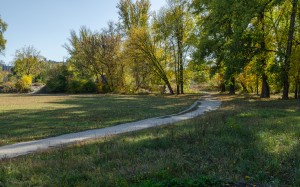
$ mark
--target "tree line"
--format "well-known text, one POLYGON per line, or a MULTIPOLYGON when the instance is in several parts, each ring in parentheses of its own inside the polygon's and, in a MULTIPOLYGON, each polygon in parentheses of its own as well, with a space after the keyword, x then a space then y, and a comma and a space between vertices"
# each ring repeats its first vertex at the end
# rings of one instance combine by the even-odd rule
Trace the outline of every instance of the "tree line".
MULTIPOLYGON (((193 85, 205 85, 218 88, 222 92, 229 91, 232 95, 237 91, 257 93, 263 98, 269 98, 271 93, 282 93, 282 99, 289 99, 289 93, 293 91, 295 99, 299 97, 300 89, 300 36, 299 31, 300 9, 298 0, 167 0, 167 4, 157 12, 150 12, 150 0, 120 0, 117 6, 120 20, 116 23, 109 22, 106 28, 99 31, 93 31, 86 27, 81 27, 79 31, 71 31, 68 41, 64 46, 70 55, 65 63, 44 63, 45 59, 32 47, 28 47, 16 52, 14 64, 14 72, 18 80, 29 76, 34 80, 41 80, 47 83, 48 91, 55 92, 70 92, 74 93, 87 92, 119 92, 134 93, 142 91, 158 91, 165 92, 165 87, 170 94, 182 94, 193 85)), ((0 19, 1 38, 0 43, 0 50, 4 50, 5 44, 2 34, 5 30, 7 25, 0 19)))

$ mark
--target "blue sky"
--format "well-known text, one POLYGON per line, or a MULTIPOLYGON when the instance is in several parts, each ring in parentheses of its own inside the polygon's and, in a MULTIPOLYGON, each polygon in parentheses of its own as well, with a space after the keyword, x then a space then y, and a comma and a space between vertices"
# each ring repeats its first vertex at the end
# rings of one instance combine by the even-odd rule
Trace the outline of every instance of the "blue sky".
MULTIPOLYGON (((0 13, 1 17, 8 25, 7 31, 3 34, 7 41, 6 45, 5 56, 1 55, 0 60, 3 60, 8 65, 13 59, 16 50, 31 45, 41 52, 41 55, 51 60, 62 61, 67 54, 66 50, 61 46, 66 43, 72 29, 78 31, 81 26, 86 26, 93 30, 100 30, 106 27, 108 21, 118 21, 118 11, 116 7, 119 1, 120 0, 0 0, 0 13)), ((165 0, 150 0, 152 10, 158 10, 165 4, 165 0)))

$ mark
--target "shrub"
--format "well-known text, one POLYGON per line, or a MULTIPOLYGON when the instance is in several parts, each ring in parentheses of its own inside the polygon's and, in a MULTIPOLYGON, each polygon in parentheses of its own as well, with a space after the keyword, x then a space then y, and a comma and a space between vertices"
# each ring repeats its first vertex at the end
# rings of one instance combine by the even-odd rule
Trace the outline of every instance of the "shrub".
POLYGON ((30 89, 32 82, 32 77, 28 75, 26 75, 22 76, 18 81, 17 79, 16 85, 15 85, 18 92, 29 92, 30 90, 30 89))
POLYGON ((89 80, 85 82, 82 87, 82 92, 85 93, 96 93, 97 91, 97 86, 95 82, 91 80, 89 80))
POLYGON ((57 66, 50 70, 48 74, 49 74, 49 78, 47 82, 46 83, 46 92, 59 93, 63 93, 67 91, 68 81, 67 81, 69 73, 66 67, 67 66, 57 66))
POLYGON ((5 93, 11 93, 16 92, 16 90, 15 83, 13 82, 7 82, 3 83, 0 89, 0 92, 5 93))
POLYGON ((82 92, 83 82, 84 81, 80 80, 72 79, 74 80, 70 80, 68 83, 67 91, 70 93, 80 93, 82 92))
POLYGON ((48 76, 49 78, 46 84, 45 92, 59 93, 63 93, 67 92, 68 93, 75 93, 73 94, 80 93, 96 93, 97 91, 97 86, 95 82, 91 80, 87 79, 78 78, 73 76, 71 71, 69 70, 68 69, 66 65, 60 65, 54 67, 48 72, 48 76))
POLYGON ((97 88, 98 93, 106 93, 110 92, 109 86, 101 81, 99 83, 98 81, 97 88))
POLYGON ((62 93, 66 91, 67 84, 66 80, 62 77, 54 77, 52 78, 51 78, 47 81, 46 86, 47 87, 46 91, 49 92, 58 93, 62 93))

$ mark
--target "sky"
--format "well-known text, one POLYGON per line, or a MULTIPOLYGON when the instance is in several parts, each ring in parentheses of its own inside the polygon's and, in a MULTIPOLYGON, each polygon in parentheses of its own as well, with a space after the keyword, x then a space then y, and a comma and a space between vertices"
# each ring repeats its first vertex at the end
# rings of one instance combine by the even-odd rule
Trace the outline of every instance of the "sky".
MULTIPOLYGON (((108 22, 111 21, 118 22, 118 10, 116 7, 119 1, 120 0, 0 0, 0 16, 8 25, 6 32, 4 33, 4 37, 7 41, 5 50, 3 55, 0 54, 0 60, 3 60, 7 64, 11 64, 14 58, 15 51, 26 46, 33 46, 45 57, 49 60, 62 61, 68 56, 67 51, 62 47, 66 42, 67 44, 71 29, 72 30, 78 31, 81 26, 86 26, 92 30, 100 30, 106 27, 108 22)), ((165 0, 150 0, 151 4, 151 10, 156 11, 165 5, 165 0)))

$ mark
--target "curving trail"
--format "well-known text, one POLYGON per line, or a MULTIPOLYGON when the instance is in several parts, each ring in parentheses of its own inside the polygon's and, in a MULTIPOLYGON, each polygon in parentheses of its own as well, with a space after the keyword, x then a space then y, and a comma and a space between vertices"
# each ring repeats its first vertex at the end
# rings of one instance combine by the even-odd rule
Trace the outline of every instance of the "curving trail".
POLYGON ((82 132, 67 134, 59 136, 38 140, 18 143, 4 146, 0 147, 0 159, 18 157, 16 156, 24 155, 39 151, 48 149, 52 147, 56 147, 77 142, 92 139, 113 135, 129 132, 135 131, 168 124, 172 124, 181 121, 194 118, 195 117, 203 114, 208 111, 215 110, 221 105, 220 101, 212 99, 208 94, 207 96, 203 96, 201 100, 196 101, 193 105, 186 110, 176 114, 166 116, 151 118, 134 122, 126 123, 114 126, 99 129, 83 131, 82 132))

